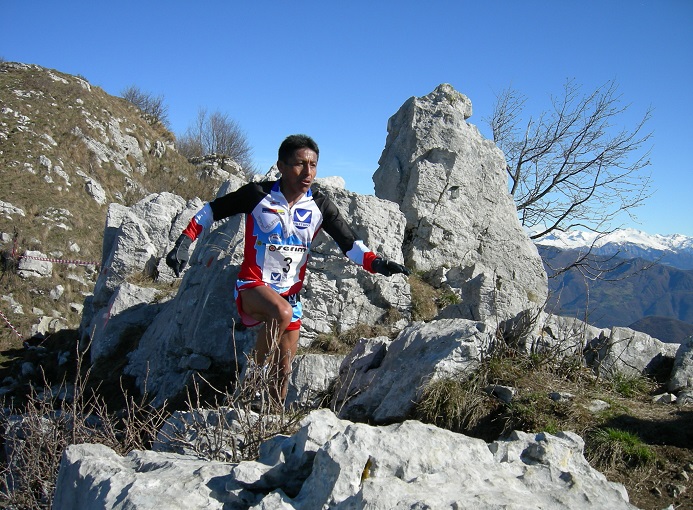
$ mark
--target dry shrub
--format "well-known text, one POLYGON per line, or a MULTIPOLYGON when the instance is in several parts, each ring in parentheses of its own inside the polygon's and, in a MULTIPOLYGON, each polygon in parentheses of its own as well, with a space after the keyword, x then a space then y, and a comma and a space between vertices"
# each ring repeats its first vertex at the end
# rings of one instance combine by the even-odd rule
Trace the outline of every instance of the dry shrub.
MULTIPOLYGON (((311 344, 307 352, 315 352, 337 354, 348 354, 354 347, 361 338, 372 338, 380 336, 391 336, 393 331, 386 325, 392 323, 387 319, 394 313, 389 311, 386 315, 386 323, 373 325, 361 323, 356 325, 350 329, 338 334, 336 332, 319 334, 311 344)), ((396 309, 391 309, 396 313, 396 309)))
POLYGON ((258 457, 260 445, 267 440, 280 434, 289 435, 297 431, 299 422, 305 415, 297 408, 288 409, 269 395, 276 394, 276 383, 267 367, 260 367, 248 356, 245 371, 233 392, 221 391, 213 387, 211 383, 198 374, 187 393, 186 405, 187 411, 175 412, 158 434, 157 448, 180 453, 191 453, 205 459, 232 462, 254 460, 258 457), (202 383, 217 394, 215 404, 210 407, 202 399, 202 383))
POLYGON ((146 393, 139 402, 125 394, 126 408, 118 413, 110 413, 102 397, 94 390, 87 390, 90 371, 82 368, 83 354, 77 347, 77 359, 76 376, 71 384, 64 383, 53 389, 44 376, 44 383, 41 389, 31 388, 25 403, 19 407, 4 406, 5 411, 0 418, 0 433, 5 445, 5 455, 0 474, 0 496, 11 508, 24 509, 37 509, 50 508, 62 454, 69 444, 96 443, 106 445, 123 456, 133 450, 147 447, 166 417, 166 411, 148 406, 146 393))
POLYGON ((461 432, 474 428, 482 418, 486 416, 492 407, 487 396, 480 385, 482 381, 473 376, 466 379, 462 379, 458 377, 446 377, 433 380, 426 385, 417 404, 415 413, 420 420, 452 431, 461 432))
POLYGON ((270 371, 256 365, 251 359, 247 359, 245 375, 232 393, 219 391, 201 376, 194 378, 185 403, 186 411, 172 413, 165 401, 159 409, 152 406, 146 389, 138 399, 130 394, 120 383, 122 408, 112 413, 106 403, 109 384, 92 386, 90 379, 93 369, 83 369, 84 350, 76 349, 76 370, 72 381, 52 388, 44 372, 42 389, 32 388, 23 405, 7 406, 0 418, 0 434, 5 445, 5 456, 0 472, 0 507, 4 504, 16 509, 37 509, 50 508, 62 454, 69 444, 94 443, 106 445, 122 456, 133 450, 144 450, 156 445, 158 449, 195 454, 205 459, 236 462, 258 458, 260 444, 277 435, 294 433, 303 414, 299 409, 288 409, 268 396, 276 393, 270 371), (216 393, 215 404, 210 407, 206 396, 203 402, 201 384, 205 384, 216 393))
MULTIPOLYGON (((158 434, 156 448, 181 453, 191 453, 205 459, 232 462, 257 459, 261 443, 279 434, 293 434, 298 428, 298 423, 305 414, 298 407, 290 408, 278 400, 280 389, 275 366, 268 364, 261 366, 255 362, 255 351, 245 355, 236 348, 234 339, 235 360, 245 357, 245 363, 242 368, 237 360, 235 371, 240 376, 229 390, 220 390, 200 374, 196 374, 186 389, 185 411, 175 412, 158 434)), ((278 339, 275 335, 270 351, 265 360, 279 360, 278 339)))
POLYGON ((411 274, 408 279, 411 289, 412 311, 412 320, 417 321, 427 321, 431 320, 437 315, 438 311, 437 300, 439 296, 439 292, 432 286, 427 283, 417 274, 411 274))

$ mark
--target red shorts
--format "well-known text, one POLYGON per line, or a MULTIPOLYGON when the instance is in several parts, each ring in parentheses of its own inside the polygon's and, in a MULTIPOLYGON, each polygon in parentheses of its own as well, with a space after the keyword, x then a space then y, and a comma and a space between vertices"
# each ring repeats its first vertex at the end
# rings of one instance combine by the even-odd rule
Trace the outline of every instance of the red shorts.
MULTIPOLYGON (((249 289, 260 286, 270 286, 266 283, 261 281, 237 280, 234 293, 237 309, 243 325, 248 327, 252 327, 260 324, 261 322, 248 315, 243 311, 242 300, 242 292, 249 289)), ((302 310, 302 306, 298 294, 288 296, 280 295, 291 304, 293 312, 292 321, 285 331, 294 331, 299 330, 301 326, 302 310)))

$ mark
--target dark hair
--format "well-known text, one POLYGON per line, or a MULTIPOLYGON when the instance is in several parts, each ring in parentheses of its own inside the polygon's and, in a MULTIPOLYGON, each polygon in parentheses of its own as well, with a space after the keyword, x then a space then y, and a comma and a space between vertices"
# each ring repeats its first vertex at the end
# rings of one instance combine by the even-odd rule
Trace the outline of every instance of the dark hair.
POLYGON ((280 146, 278 152, 278 159, 287 164, 290 157, 291 158, 296 151, 303 148, 307 148, 315 152, 318 157, 319 155, 319 149, 317 143, 309 136, 301 134, 295 134, 287 137, 280 146))

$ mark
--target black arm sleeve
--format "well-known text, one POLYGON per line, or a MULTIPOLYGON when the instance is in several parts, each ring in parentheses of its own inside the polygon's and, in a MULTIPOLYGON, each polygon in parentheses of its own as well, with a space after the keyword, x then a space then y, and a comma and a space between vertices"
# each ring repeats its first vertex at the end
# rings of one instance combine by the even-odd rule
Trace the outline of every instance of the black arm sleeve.
POLYGON ((259 183, 251 182, 226 195, 218 198, 209 203, 212 210, 214 222, 234 215, 244 213, 251 213, 257 204, 271 191, 274 181, 266 181, 259 183))
POLYGON ((338 209, 331 200, 317 190, 313 195, 314 200, 320 209, 323 215, 323 222, 322 226, 327 233, 334 239, 343 253, 345 254, 353 248, 354 243, 357 239, 357 236, 348 224, 345 222, 338 209))

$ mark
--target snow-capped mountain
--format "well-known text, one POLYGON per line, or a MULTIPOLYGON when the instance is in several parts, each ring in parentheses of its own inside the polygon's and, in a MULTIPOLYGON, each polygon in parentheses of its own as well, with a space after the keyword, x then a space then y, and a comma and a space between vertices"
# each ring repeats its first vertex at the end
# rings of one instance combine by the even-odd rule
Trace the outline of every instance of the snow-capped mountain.
POLYGON ((591 232, 578 231, 560 232, 551 233, 535 241, 537 245, 554 247, 563 250, 584 250, 592 247, 593 254, 609 256, 616 255, 625 259, 640 258, 665 264, 681 269, 693 269, 693 238, 678 234, 668 235, 650 234, 634 229, 622 229, 607 235, 602 235, 591 232))

